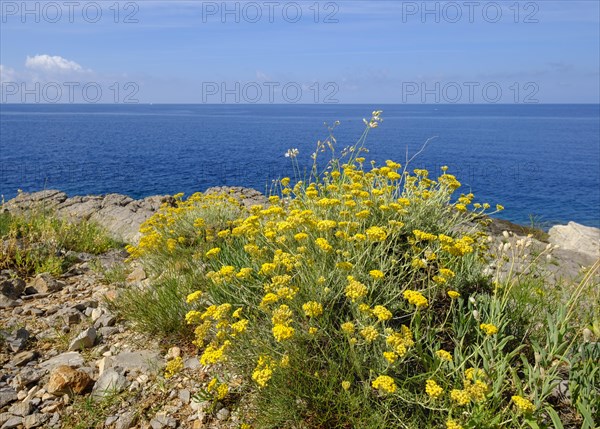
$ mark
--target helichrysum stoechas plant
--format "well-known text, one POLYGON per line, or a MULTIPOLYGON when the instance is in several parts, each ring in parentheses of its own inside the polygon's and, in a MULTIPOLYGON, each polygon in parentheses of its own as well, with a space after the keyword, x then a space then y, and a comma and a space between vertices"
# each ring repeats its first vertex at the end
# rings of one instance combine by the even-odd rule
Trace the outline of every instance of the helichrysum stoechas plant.
MULTIPOLYGON (((229 196, 196 195, 160 212, 145 224, 141 244, 129 251, 151 266, 191 264, 202 272, 196 289, 185 300, 190 309, 184 320, 193 327, 202 365, 224 366, 244 379, 243 389, 255 405, 254 418, 257 427, 287 427, 300 420, 310 427, 353 427, 462 428, 525 427, 526 422, 542 422, 548 417, 547 389, 521 377, 515 366, 520 364, 522 349, 507 332, 510 318, 505 306, 509 296, 501 294, 483 274, 486 237, 473 220, 490 206, 474 203, 472 193, 455 195, 461 183, 444 168, 435 179, 427 170, 412 170, 390 159, 382 165, 366 162, 364 144, 368 132, 379 125, 381 112, 374 112, 357 144, 336 155, 334 137, 318 143, 311 177, 305 181, 281 180, 268 205, 245 210, 229 196), (317 156, 328 147, 333 155, 323 172, 318 169, 317 156), (184 263, 171 255, 185 255, 184 263)), ((297 168, 297 150, 287 152, 297 168)))

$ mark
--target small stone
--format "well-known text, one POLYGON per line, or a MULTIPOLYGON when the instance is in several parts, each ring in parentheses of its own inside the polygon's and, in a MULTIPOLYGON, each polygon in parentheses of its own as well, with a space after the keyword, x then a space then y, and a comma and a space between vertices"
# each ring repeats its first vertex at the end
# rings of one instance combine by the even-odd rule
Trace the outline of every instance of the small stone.
POLYGON ((178 347, 171 347, 168 351, 164 358, 167 360, 171 360, 180 357, 181 353, 181 349, 178 347))
POLYGON ((24 400, 27 396, 27 392, 24 390, 20 390, 17 394, 17 399, 20 401, 24 400))
POLYGON ((52 427, 57 426, 60 420, 60 415, 58 412, 54 412, 49 422, 49 427, 52 427))
POLYGON ((2 425, 2 429, 13 429, 18 427, 23 424, 23 419, 24 418, 15 416, 10 418, 2 425))
POLYGON ((88 328, 79 334, 70 344, 68 350, 70 351, 79 350, 85 348, 89 348, 93 347, 95 341, 97 336, 95 328, 88 328))
POLYGON ((22 279, 17 278, 13 279, 4 280, 0 281, 0 294, 3 295, 9 299, 15 300, 20 298, 23 293, 24 293, 26 285, 22 279))
POLYGON ((46 414, 53 413, 57 411, 62 408, 63 404, 59 402, 55 402, 46 406, 41 409, 41 412, 46 414))
POLYGON ((50 418, 47 414, 35 413, 24 418, 23 423, 25 429, 30 429, 41 426, 50 418))
POLYGON ((5 388, 0 389, 0 409, 1 409, 6 405, 17 400, 18 399, 17 395, 17 391, 14 389, 9 387, 5 387, 5 388))
POLYGON ((217 412, 216 417, 217 419, 223 421, 228 419, 230 415, 230 411, 226 408, 222 408, 217 412))
POLYGON ((98 333, 103 337, 106 338, 114 334, 119 332, 119 328, 112 326, 110 327, 102 327, 98 329, 98 333))
POLYGON ((81 323, 84 319, 84 315, 78 310, 74 308, 68 308, 58 312, 63 319, 66 325, 75 325, 81 323))
POLYGON ((164 361, 157 352, 150 350, 141 350, 133 352, 123 352, 111 357, 106 357, 104 368, 119 367, 129 373, 134 372, 146 373, 151 372, 156 372, 164 366, 164 361))
POLYGON ((146 383, 149 379, 149 376, 146 374, 140 374, 136 379, 136 381, 142 385, 146 383))
POLYGON ((4 412, 5 413, 0 413, 0 427, 7 421, 11 418, 13 417, 10 413, 4 412))
POLYGON ((92 392, 92 397, 95 399, 100 399, 111 393, 118 393, 124 390, 127 384, 127 379, 122 374, 111 368, 105 370, 95 383, 92 392))
POLYGON ((179 391, 179 397, 184 404, 188 404, 190 401, 191 395, 189 390, 187 389, 183 389, 179 391))
POLYGON ((116 300, 118 297, 118 292, 115 290, 109 290, 104 294, 104 298, 108 301, 112 302, 116 300))
POLYGON ((16 307, 20 304, 15 300, 11 299, 1 294, 0 295, 0 309, 4 309, 16 307))
POLYGON ((51 275, 47 273, 43 273, 36 277, 31 285, 34 288, 40 293, 51 293, 56 292, 61 290, 65 287, 65 283, 54 279, 51 275))
POLYGON ((24 388, 38 381, 42 377, 43 373, 32 368, 26 367, 17 374, 14 378, 12 383, 14 387, 24 388))
POLYGON ((9 364, 16 367, 20 367, 24 366, 39 356, 38 351, 24 351, 14 355, 9 364))
POLYGON ((8 343, 13 352, 18 352, 24 349, 30 336, 30 334, 28 330, 24 328, 19 328, 14 335, 6 339, 8 343))
POLYGON ((103 309, 99 308, 94 308, 91 312, 90 316, 93 323, 94 322, 95 322, 103 315, 104 311, 103 309))
POLYGON ((160 412, 155 415, 155 418, 150 421, 150 424, 153 429, 162 429, 166 427, 173 428, 177 427, 177 422, 173 417, 168 416, 166 412, 160 412))
POLYGON ((11 364, 18 367, 26 365, 29 362, 33 360, 38 357, 38 355, 37 351, 22 351, 24 352, 17 353, 13 358, 11 361, 11 364))
POLYGON ((184 361, 184 368, 194 370, 200 368, 201 365, 199 361, 198 357, 192 357, 194 358, 189 358, 184 361))
POLYGON ((40 386, 33 386, 27 393, 25 399, 28 400, 33 400, 35 397, 40 388, 38 387, 40 386))
POLYGON ((128 429, 132 427, 134 423, 135 419, 135 413, 130 411, 129 411, 122 414, 117 421, 115 425, 115 429, 128 429))
POLYGON ((30 415, 33 410, 33 406, 30 401, 22 401, 24 402, 19 402, 14 404, 9 408, 8 412, 16 416, 24 417, 25 416, 30 415))
POLYGON ((57 395, 73 392, 79 394, 85 391, 85 390, 92 381, 88 374, 82 371, 79 371, 69 366, 61 365, 53 370, 51 374, 46 388, 49 393, 57 395))
POLYGON ((127 277, 127 281, 130 282, 135 282, 144 280, 147 276, 144 270, 141 266, 137 266, 127 277))
POLYGON ((104 314, 98 319, 97 319, 94 325, 96 328, 107 327, 113 327, 116 322, 116 317, 110 314, 104 314))

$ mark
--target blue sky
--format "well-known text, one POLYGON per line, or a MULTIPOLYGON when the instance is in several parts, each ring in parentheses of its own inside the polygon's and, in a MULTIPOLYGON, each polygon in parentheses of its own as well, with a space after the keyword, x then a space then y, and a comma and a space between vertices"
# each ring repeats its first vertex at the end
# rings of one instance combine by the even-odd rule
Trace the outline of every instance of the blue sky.
POLYGON ((594 1, 362 1, 258 1, 254 2, 150 1, 74 1, 16 1, 0 0, 1 11, 0 74, 3 102, 69 101, 67 94, 71 90, 74 102, 207 103, 237 102, 316 103, 600 103, 600 2, 594 1))

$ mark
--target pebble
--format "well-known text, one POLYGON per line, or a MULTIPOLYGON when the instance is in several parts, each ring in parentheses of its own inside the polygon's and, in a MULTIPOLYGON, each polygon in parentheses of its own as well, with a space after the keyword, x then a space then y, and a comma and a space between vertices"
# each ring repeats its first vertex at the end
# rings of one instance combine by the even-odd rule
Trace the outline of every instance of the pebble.
POLYGON ((70 344, 68 350, 71 351, 79 350, 85 348, 92 348, 96 339, 96 329, 92 327, 85 330, 80 333, 70 344))
POLYGON ((217 413, 216 415, 217 419, 223 421, 228 419, 230 415, 230 411, 226 408, 221 408, 217 413))

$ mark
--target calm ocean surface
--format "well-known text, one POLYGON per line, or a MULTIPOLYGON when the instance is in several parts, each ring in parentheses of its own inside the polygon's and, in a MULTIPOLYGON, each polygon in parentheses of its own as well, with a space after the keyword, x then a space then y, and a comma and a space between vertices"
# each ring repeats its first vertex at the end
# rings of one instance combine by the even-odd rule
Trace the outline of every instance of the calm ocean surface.
POLYGON ((290 161, 284 154, 288 148, 298 148, 300 166, 310 167, 310 156, 317 140, 328 136, 323 122, 342 121, 336 132, 339 147, 353 144, 363 130, 362 117, 369 117, 372 110, 383 109, 384 123, 369 136, 370 158, 380 162, 391 159, 404 163, 407 151, 413 155, 429 137, 438 136, 412 164, 414 168, 427 168, 435 174, 443 164, 463 183, 462 193, 474 192, 477 201, 503 204, 506 208, 501 217, 523 224, 529 224, 531 215, 547 225, 572 221, 600 228, 600 105, 328 105, 272 105, 268 106, 254 105, 0 105, 0 193, 8 200, 19 190, 61 189, 71 195, 121 193, 137 198, 157 194, 191 193, 219 185, 251 186, 263 192, 273 179, 293 174, 290 161))

